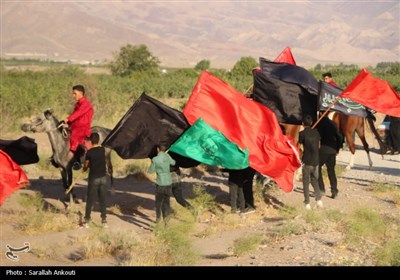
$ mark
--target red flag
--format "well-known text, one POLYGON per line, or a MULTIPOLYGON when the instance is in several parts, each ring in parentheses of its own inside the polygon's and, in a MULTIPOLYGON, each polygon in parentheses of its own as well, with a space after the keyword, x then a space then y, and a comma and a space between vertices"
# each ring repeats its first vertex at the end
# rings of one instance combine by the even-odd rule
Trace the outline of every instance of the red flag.
POLYGON ((183 111, 186 118, 191 125, 199 118, 201 118, 215 129, 219 131, 228 139, 236 144, 243 149, 248 149, 250 166, 260 172, 273 178, 276 182, 285 192, 289 192, 293 190, 293 179, 294 173, 300 166, 299 152, 292 139, 283 135, 275 114, 270 110, 261 104, 247 98, 233 88, 228 84, 204 70, 193 90, 191 95, 183 111))
POLYGON ((23 170, 4 152, 0 149, 0 205, 2 205, 5 199, 15 191, 20 188, 26 186, 24 185, 29 184, 29 180, 23 170))
POLYGON ((362 69, 361 71, 343 91, 339 96, 343 98, 348 98, 374 110, 391 116, 400 117, 400 95, 392 88, 388 82, 379 79, 372 76, 366 69, 362 69))
POLYGON ((290 47, 286 47, 275 59, 274 62, 282 63, 286 63, 294 65, 296 65, 296 63, 291 52, 291 51, 290 47))

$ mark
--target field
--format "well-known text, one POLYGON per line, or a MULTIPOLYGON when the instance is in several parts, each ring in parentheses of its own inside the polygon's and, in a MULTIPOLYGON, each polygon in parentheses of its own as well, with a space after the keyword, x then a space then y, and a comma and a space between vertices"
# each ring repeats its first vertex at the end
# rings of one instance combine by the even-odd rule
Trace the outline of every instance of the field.
MULTIPOLYGON (((46 164, 46 160, 52 153, 46 134, 24 134, 19 129, 20 124, 31 115, 40 113, 51 106, 61 120, 74 105, 69 91, 72 85, 80 83, 85 84, 95 108, 95 124, 112 128, 125 113, 143 90, 170 106, 179 109, 183 107, 198 76, 192 69, 170 71, 168 77, 139 74, 122 78, 114 77, 100 69, 90 70, 74 66, 56 66, 51 69, 3 69, 2 88, 1 139, 15 139, 25 135, 36 139, 41 160, 38 164, 23 166, 31 182, 29 187, 19 190, 9 197, 0 208, 0 234, 1 238, 0 265, 5 267, 16 266, 284 266, 400 266, 400 155, 378 155, 378 142, 367 132, 374 168, 369 170, 365 153, 360 147, 360 140, 356 138, 357 149, 355 167, 347 172, 344 167, 349 159, 349 151, 341 151, 337 159, 339 197, 330 199, 329 187, 323 200, 324 208, 308 211, 304 208, 301 182, 296 182, 296 189, 290 193, 284 193, 271 182, 253 182, 257 209, 255 213, 240 215, 230 213, 227 176, 216 169, 202 165, 197 168, 183 170, 184 195, 197 209, 191 213, 180 206, 171 198, 174 214, 168 227, 155 227, 154 184, 155 177, 146 173, 150 160, 122 160, 114 153, 115 194, 110 192, 107 198, 108 229, 103 229, 100 224, 100 215, 97 203, 92 214, 93 222, 88 230, 79 227, 84 212, 87 181, 82 177, 75 187, 80 203, 67 209, 58 170, 46 164), (30 246, 28 252, 19 252, 17 262, 6 257, 7 245, 22 248, 27 241, 30 246)), ((383 114, 377 114, 377 125, 383 118, 383 114)), ((242 79, 240 91, 247 88, 242 79)))

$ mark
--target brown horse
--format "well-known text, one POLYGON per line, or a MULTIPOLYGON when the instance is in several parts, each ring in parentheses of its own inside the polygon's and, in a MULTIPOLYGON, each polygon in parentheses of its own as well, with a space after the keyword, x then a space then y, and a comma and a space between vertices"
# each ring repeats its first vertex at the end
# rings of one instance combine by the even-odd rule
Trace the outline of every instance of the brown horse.
POLYGON ((360 139, 367 154, 370 168, 371 169, 373 164, 369 152, 369 146, 366 140, 365 135, 365 130, 364 119, 367 120, 371 130, 375 136, 377 140, 380 147, 381 152, 382 156, 385 152, 386 147, 379 136, 376 130, 372 118, 364 118, 356 116, 346 115, 338 112, 334 112, 332 119, 335 123, 344 137, 350 150, 351 154, 349 165, 345 169, 351 169, 354 165, 355 144, 354 139, 354 135, 356 132, 360 139))

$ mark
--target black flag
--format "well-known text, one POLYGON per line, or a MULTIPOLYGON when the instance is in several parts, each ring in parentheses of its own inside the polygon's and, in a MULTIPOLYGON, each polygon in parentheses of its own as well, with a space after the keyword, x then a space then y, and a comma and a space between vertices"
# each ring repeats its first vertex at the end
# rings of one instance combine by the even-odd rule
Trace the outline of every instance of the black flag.
POLYGON ((279 122, 289 124, 302 125, 302 120, 304 115, 310 115, 316 122, 317 114, 318 96, 311 94, 300 85, 279 80, 271 76, 268 71, 263 70, 259 72, 254 71, 254 80, 253 97, 255 101, 260 103, 267 107, 275 113, 279 122))
MULTIPOLYGON (((168 147, 190 126, 182 112, 178 111, 143 93, 113 129, 104 141, 102 145, 114 149, 121 158, 126 159, 141 159, 154 157, 157 153, 156 146, 161 144, 168 147)), ((189 159, 180 157, 175 159, 179 167, 189 167, 198 165, 199 162, 189 159)), ((174 159, 174 152, 170 154, 174 159)))
POLYGON ((4 140, 0 139, 0 149, 2 150, 10 156, 14 162, 20 165, 30 164, 37 163, 39 159, 37 152, 37 145, 34 139, 25 136, 15 140, 4 140))
MULTIPOLYGON (((365 118, 368 114, 367 109, 362 105, 351 100, 347 98, 339 98, 339 100, 331 107, 330 111, 337 111, 347 115, 353 115, 365 118)), ((320 87, 319 110, 324 112, 335 100, 343 91, 342 89, 334 86, 320 80, 320 87)))
POLYGON ((280 63, 272 62, 264 58, 260 58, 260 69, 270 77, 286 82, 299 85, 306 90, 311 94, 318 95, 319 93, 319 83, 311 73, 302 67, 286 63, 280 63))

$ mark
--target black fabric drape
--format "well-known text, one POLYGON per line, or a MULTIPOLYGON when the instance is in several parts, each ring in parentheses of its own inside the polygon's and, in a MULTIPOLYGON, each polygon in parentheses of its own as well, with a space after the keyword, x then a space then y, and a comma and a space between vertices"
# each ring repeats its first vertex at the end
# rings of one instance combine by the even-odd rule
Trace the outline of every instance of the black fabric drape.
POLYGON ((24 136, 16 140, 4 140, 0 139, 0 149, 2 150, 10 156, 14 162, 15 162, 19 165, 23 165, 36 163, 39 161, 39 157, 37 153, 37 144, 35 143, 35 139, 25 136, 24 136))
MULTIPOLYGON (((163 145, 168 147, 190 126, 182 112, 178 111, 143 93, 113 129, 104 141, 102 145, 114 149, 121 158, 128 159, 135 159, 152 158, 157 154, 156 145, 163 145)), ((181 167, 190 167, 198 165, 199 162, 171 153, 171 156, 177 161, 177 165, 181 167)))
POLYGON ((318 96, 311 94, 298 84, 290 83, 272 77, 269 73, 270 72, 262 70, 263 71, 254 73, 254 80, 253 97, 255 101, 260 103, 267 107, 275 113, 279 122, 289 124, 301 125, 303 116, 309 114, 316 122, 317 114, 318 96))

